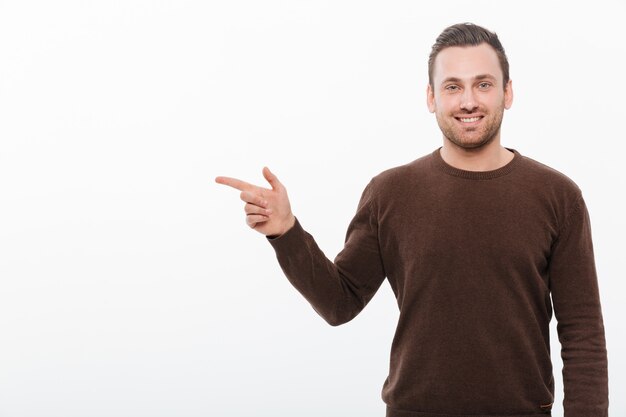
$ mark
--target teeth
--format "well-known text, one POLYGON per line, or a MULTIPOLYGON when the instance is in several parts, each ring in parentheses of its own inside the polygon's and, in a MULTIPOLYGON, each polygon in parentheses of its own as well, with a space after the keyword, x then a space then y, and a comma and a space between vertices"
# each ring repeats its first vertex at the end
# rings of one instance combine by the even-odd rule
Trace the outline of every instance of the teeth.
POLYGON ((474 117, 472 118, 460 118, 461 121, 467 123, 478 121, 481 118, 479 117, 474 117))

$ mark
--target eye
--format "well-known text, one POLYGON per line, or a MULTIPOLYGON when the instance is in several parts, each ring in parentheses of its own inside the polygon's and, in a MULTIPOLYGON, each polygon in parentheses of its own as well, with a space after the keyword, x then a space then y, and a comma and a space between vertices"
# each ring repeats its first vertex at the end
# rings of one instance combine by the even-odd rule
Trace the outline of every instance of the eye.
POLYGON ((446 90, 451 91, 456 91, 460 88, 456 85, 449 85, 445 87, 446 90))
POLYGON ((489 88, 491 85, 490 83, 486 82, 482 82, 479 84, 479 88, 484 90, 485 89, 489 88))

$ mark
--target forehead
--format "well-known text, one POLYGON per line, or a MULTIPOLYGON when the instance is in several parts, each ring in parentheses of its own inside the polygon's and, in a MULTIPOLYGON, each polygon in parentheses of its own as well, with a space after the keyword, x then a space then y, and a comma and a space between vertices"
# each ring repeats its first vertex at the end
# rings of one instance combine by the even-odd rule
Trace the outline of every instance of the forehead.
POLYGON ((489 74, 493 76, 500 82, 502 82, 503 75, 497 55, 495 51, 490 45, 484 43, 477 46, 452 47, 448 47, 439 52, 435 60, 433 76, 435 85, 439 83, 443 80, 451 77, 466 80, 472 79, 478 75, 489 74))

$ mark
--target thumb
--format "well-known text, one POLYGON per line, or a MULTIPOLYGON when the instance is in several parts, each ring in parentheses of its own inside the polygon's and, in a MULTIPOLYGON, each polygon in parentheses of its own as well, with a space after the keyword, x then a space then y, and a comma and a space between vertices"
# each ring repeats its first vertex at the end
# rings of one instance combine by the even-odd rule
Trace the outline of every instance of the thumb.
POLYGON ((264 167, 263 170, 263 174, 265 178, 270 184, 273 187, 271 188, 275 190, 278 188, 282 185, 276 176, 270 171, 268 167, 264 167))

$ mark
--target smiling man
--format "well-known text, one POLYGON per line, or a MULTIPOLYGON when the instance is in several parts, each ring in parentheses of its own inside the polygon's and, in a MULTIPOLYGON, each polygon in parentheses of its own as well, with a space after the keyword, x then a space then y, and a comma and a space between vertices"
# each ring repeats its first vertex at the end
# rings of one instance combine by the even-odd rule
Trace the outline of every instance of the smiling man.
POLYGON ((608 417, 607 351, 588 211, 579 187, 567 176, 501 144, 500 129, 504 111, 512 106, 513 92, 506 55, 496 35, 478 25, 460 24, 446 28, 437 39, 430 56, 427 104, 443 134, 443 146, 411 162, 376 175, 366 186, 347 232, 345 246, 333 261, 327 258, 291 211, 286 189, 267 167, 262 172, 272 188, 263 188, 230 177, 217 177, 216 182, 240 189, 248 225, 267 237, 287 278, 330 325, 337 326, 352 320, 367 305, 386 277, 395 295, 400 313, 391 349, 389 374, 381 388, 387 417, 525 417, 550 415, 554 397, 549 325, 554 311, 563 361, 564 403, 565 417, 608 417))
POLYGON ((494 149, 499 148, 503 158, 511 159, 513 153, 500 146, 500 130, 504 109, 510 109, 513 100, 512 81, 501 70, 497 55, 491 45, 483 43, 474 47, 454 46, 434 51, 436 59, 432 58, 429 84, 427 94, 429 111, 434 112, 445 139, 443 155, 450 154, 449 158, 453 158, 454 149, 474 150, 475 155, 487 148, 494 149))

